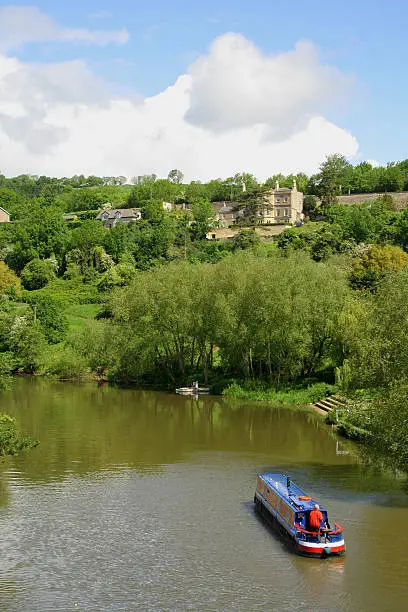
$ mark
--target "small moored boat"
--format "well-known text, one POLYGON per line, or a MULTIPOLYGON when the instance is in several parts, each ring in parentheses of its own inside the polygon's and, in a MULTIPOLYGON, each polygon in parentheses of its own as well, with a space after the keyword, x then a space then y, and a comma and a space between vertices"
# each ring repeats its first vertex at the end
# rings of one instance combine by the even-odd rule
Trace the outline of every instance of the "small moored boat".
POLYGON ((337 522, 329 523, 327 511, 295 484, 291 480, 289 476, 282 474, 267 473, 258 476, 254 500, 256 510, 272 524, 278 524, 293 542, 298 553, 308 556, 325 558, 331 556, 345 554, 345 545, 342 528, 337 522), (321 521, 320 530, 310 526, 310 515, 317 505, 323 517, 321 521))
POLYGON ((190 387, 185 387, 177 388, 176 391, 177 394, 186 395, 188 395, 209 394, 210 389, 207 387, 200 387, 198 382, 194 382, 192 386, 190 387))

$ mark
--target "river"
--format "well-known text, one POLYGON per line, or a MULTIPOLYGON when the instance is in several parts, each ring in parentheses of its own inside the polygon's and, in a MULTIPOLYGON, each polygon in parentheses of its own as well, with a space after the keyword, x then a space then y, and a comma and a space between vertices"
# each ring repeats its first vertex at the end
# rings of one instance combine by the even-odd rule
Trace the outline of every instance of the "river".
POLYGON ((403 610, 408 600, 408 570, 407 537, 408 497, 400 482, 390 475, 366 469, 316 416, 312 413, 207 397, 198 400, 161 393, 118 389, 87 384, 54 383, 44 379, 17 378, 11 391, 0 395, 0 410, 16 417, 20 430, 40 440, 40 447, 4 461, 0 466, 0 611, 118 610, 201 611, 312 610, 316 611, 403 610), (329 516, 343 525, 347 546, 346 557, 318 560, 299 557, 254 513, 252 503, 257 472, 280 471, 291 474, 293 480, 319 499, 329 511, 329 516))

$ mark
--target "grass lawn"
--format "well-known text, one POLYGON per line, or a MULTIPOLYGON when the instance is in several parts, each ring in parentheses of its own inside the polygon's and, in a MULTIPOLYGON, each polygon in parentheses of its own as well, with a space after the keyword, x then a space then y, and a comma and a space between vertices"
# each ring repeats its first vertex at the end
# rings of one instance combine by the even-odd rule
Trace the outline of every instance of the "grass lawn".
POLYGON ((92 319, 97 315, 101 308, 101 304, 72 304, 65 307, 64 313, 68 319, 69 327, 70 331, 82 328, 86 322, 92 319))

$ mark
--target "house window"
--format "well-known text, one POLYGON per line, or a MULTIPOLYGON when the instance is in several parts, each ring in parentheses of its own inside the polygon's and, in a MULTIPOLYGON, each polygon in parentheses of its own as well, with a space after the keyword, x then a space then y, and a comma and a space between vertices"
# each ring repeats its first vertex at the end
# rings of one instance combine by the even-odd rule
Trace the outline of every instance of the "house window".
POLYGON ((281 198, 280 197, 276 197, 276 201, 279 202, 281 201, 281 198))
POLYGON ((276 212, 276 217, 280 217, 280 211, 281 213, 280 209, 277 209, 276 212))
POLYGON ((289 211, 288 209, 284 209, 284 216, 287 217, 289 216, 289 211))
POLYGON ((288 201, 288 197, 286 195, 284 198, 284 202, 287 202, 288 201))

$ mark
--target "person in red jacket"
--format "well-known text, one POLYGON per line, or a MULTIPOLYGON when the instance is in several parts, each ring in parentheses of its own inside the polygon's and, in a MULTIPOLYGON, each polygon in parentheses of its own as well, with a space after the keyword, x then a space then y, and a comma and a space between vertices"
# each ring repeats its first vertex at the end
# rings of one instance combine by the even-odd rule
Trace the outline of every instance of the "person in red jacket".
POLYGON ((321 512, 318 504, 315 504, 314 509, 310 511, 309 516, 309 530, 313 532, 318 532, 318 533, 320 537, 321 528, 321 524, 324 518, 322 512, 321 512))

